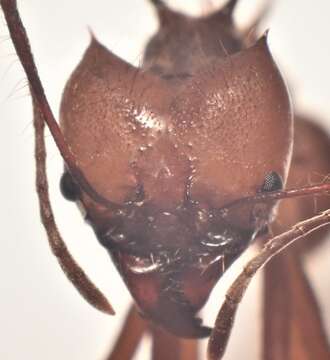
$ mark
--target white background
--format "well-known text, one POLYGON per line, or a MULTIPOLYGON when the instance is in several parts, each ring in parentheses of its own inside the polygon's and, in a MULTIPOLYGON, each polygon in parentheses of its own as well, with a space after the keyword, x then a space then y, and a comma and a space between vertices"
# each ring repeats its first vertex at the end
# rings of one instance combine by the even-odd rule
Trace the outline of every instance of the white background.
MULTIPOLYGON (((77 209, 59 196, 58 183, 62 170, 62 162, 54 145, 49 140, 49 174, 51 181, 51 188, 58 224, 69 247, 76 258, 95 282, 109 297, 117 312, 116 317, 111 318, 98 312, 83 301, 64 276, 50 252, 45 235, 40 223, 34 185, 33 135, 30 99, 25 77, 10 43, 4 20, 0 17, 0 191, 1 197, 0 220, 1 229, 0 246, 0 359, 5 360, 71 359, 88 360, 101 359, 110 347, 129 302, 129 295, 104 250, 98 244, 90 228, 84 224, 77 209)), ((135 64, 139 63, 145 41, 156 29, 157 23, 149 1, 133 0, 101 0, 93 1, 69 0, 23 0, 18 2, 23 20, 26 26, 42 80, 53 110, 57 115, 62 89, 69 75, 79 60, 89 41, 87 26, 91 27, 99 39, 114 52, 135 64)), ((330 2, 326 0, 311 1, 303 0, 276 0, 271 14, 265 23, 265 28, 271 27, 270 46, 295 94, 295 101, 300 109, 317 115, 330 131, 330 41, 330 2)), ((260 357, 260 303, 257 297, 261 290, 260 280, 253 283, 241 307, 226 358, 230 360, 241 358, 254 360, 260 357)), ((329 303, 330 285, 329 277, 330 251, 328 243, 308 260, 309 273, 319 293, 325 321, 330 331, 329 303)), ((206 309, 206 322, 211 325, 229 279, 229 274, 218 287, 206 309)), ((236 16, 245 23, 261 1, 255 0, 242 0, 236 16)), ((197 12, 202 1, 174 1, 170 3, 197 12)), ((139 355, 138 359, 147 359, 147 342, 139 355)))

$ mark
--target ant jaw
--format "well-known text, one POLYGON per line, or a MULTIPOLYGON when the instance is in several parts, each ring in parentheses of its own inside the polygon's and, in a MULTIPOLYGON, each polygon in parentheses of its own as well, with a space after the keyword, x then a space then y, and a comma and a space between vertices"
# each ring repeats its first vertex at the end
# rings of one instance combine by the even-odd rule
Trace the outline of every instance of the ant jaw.
POLYGON ((177 336, 188 338, 200 338, 209 336, 211 329, 203 325, 196 315, 205 304, 212 290, 224 272, 245 249, 253 238, 256 229, 240 229, 232 225, 213 211, 198 205, 182 206, 170 211, 164 211, 149 204, 138 206, 132 205, 122 206, 121 211, 101 214, 96 209, 88 211, 88 221, 92 226, 101 244, 107 249, 143 316, 177 336))
MULTIPOLYGON (((212 329, 203 325, 201 319, 195 315, 205 303, 208 298, 211 291, 222 274, 222 269, 220 265, 221 259, 216 260, 208 266, 204 264, 198 268, 190 267, 182 259, 182 264, 172 265, 165 265, 154 258, 154 266, 145 259, 131 255, 128 255, 119 251, 113 251, 111 255, 138 307, 142 316, 163 328, 174 335, 185 338, 202 338, 207 337, 211 334, 212 329), (182 269, 183 265, 187 266, 183 272, 182 269)), ((169 258, 166 260, 170 263, 173 261, 169 258)))

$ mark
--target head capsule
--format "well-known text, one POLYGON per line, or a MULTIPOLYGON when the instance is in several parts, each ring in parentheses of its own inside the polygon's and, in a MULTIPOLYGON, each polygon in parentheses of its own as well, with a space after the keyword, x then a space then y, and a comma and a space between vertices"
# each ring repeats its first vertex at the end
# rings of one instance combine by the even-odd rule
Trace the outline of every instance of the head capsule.
POLYGON ((187 337, 201 337, 209 335, 209 328, 202 325, 196 314, 205 303, 212 289, 223 273, 244 250, 257 234, 264 229, 272 215, 274 204, 250 205, 225 213, 219 209, 231 201, 279 186, 286 180, 292 147, 292 113, 287 89, 268 49, 266 37, 261 38, 253 47, 245 48, 228 17, 227 12, 199 19, 192 19, 180 14, 172 21, 163 22, 159 32, 148 45, 143 69, 137 69, 112 54, 94 38, 66 87, 61 106, 61 125, 65 136, 80 163, 80 167, 97 192, 117 205, 111 209, 92 201, 86 194, 78 192, 79 199, 100 242, 109 252, 142 313, 175 334, 187 337), (217 34, 226 48, 226 52, 214 38, 214 27, 224 30, 217 34), (170 39, 166 46, 160 43, 165 37, 170 39), (180 35, 174 36, 179 27, 180 35), (188 49, 186 38, 190 39, 188 49))

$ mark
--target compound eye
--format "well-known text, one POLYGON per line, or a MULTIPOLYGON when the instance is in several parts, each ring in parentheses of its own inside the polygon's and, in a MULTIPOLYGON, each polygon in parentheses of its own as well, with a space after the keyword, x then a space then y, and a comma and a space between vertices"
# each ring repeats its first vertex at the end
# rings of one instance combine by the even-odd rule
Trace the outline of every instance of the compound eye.
POLYGON ((80 188, 76 183, 69 172, 65 171, 62 176, 60 182, 60 188, 61 192, 65 199, 69 200, 70 201, 75 201, 79 199, 81 192, 80 188))
POLYGON ((283 189, 283 181, 281 177, 277 172, 273 171, 269 173, 265 177, 263 185, 261 187, 260 192, 270 192, 279 190, 283 189))

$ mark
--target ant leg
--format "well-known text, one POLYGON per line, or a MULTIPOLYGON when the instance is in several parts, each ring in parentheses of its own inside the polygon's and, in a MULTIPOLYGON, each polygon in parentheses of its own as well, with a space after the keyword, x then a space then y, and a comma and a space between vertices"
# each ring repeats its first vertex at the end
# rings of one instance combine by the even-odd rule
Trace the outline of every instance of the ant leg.
POLYGON ((181 353, 181 359, 179 360, 197 360, 199 359, 198 354, 199 346, 198 348, 199 341, 195 339, 181 339, 182 348, 181 353))
POLYGON ((130 308, 125 320, 123 326, 111 353, 106 359, 109 360, 129 360, 133 359, 134 354, 143 336, 149 328, 149 324, 144 320, 142 319, 134 305, 133 304, 130 308))
MULTIPOLYGON (((330 351, 317 300, 304 271, 303 262, 303 255, 307 254, 326 239, 327 229, 321 229, 313 233, 312 238, 307 238, 291 247, 284 253, 275 258, 265 269, 264 278, 264 325, 263 358, 268 360, 283 359, 296 359, 309 358, 311 353, 317 359, 327 359, 330 351)), ((293 158, 287 183, 291 186, 299 186, 303 180, 308 182, 310 174, 319 174, 323 177, 330 172, 330 139, 327 133, 317 125, 317 122, 304 118, 296 117, 293 158), (302 178, 302 169, 305 174, 306 179, 302 178)), ((330 207, 330 197, 325 195, 317 198, 310 197, 293 199, 289 202, 282 202, 279 207, 279 212, 277 218, 272 227, 277 234, 303 218, 307 218, 314 215, 316 205, 319 211, 330 207)))
POLYGON ((268 360, 281 359, 287 359, 290 340, 290 329, 288 325, 288 320, 290 317, 291 310, 290 291, 290 284, 286 277, 286 273, 288 270, 284 267, 285 263, 284 256, 287 254, 285 253, 274 258, 265 268, 263 276, 263 327, 262 331, 263 341, 263 358, 268 360))
POLYGON ((237 309, 246 290, 251 280, 259 269, 263 267, 271 258, 283 250, 292 243, 297 240, 303 238, 322 227, 330 224, 330 208, 320 214, 297 224, 287 231, 269 240, 258 254, 247 263, 243 270, 232 284, 226 295, 226 299, 222 305, 216 319, 215 325, 211 334, 208 345, 208 360, 218 360, 222 358, 230 335, 237 309))
POLYGON ((71 151, 52 112, 47 99, 35 64, 26 32, 21 20, 17 7, 16 0, 0 0, 0 4, 3 10, 10 34, 15 49, 28 79, 32 96, 42 115, 42 119, 46 122, 54 140, 71 174, 84 191, 93 199, 97 202, 101 203, 108 207, 112 208, 117 206, 95 191, 79 168, 79 164, 75 156, 71 151))
POLYGON ((181 360, 180 351, 180 338, 170 334, 162 329, 157 327, 153 327, 152 332, 152 355, 151 360, 164 360, 168 359, 170 354, 171 360, 181 360))
POLYGON ((47 234, 51 250, 57 259, 62 269, 68 278, 85 300, 99 310, 109 314, 113 315, 114 311, 105 297, 95 285, 90 280, 78 264, 74 260, 66 246, 57 228, 54 217, 49 197, 48 186, 48 182, 46 170, 46 153, 44 135, 44 120, 39 108, 33 96, 34 119, 35 137, 36 182, 36 186, 39 202, 41 218, 47 234))
POLYGON ((170 358, 172 360, 198 360, 198 340, 194 339, 185 339, 179 338, 157 327, 153 327, 152 332, 152 360, 166 360, 170 358))
POLYGON ((283 359, 293 360, 298 359, 307 358, 312 354, 315 359, 326 360, 329 356, 329 346, 317 303, 312 289, 304 272, 299 253, 294 246, 284 253, 275 258, 265 269, 264 304, 264 327, 263 358, 268 360, 283 359))

